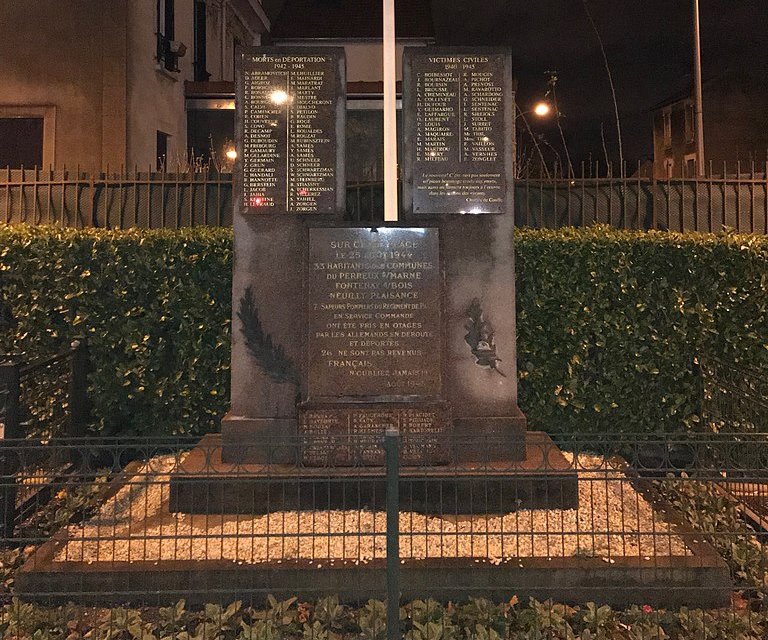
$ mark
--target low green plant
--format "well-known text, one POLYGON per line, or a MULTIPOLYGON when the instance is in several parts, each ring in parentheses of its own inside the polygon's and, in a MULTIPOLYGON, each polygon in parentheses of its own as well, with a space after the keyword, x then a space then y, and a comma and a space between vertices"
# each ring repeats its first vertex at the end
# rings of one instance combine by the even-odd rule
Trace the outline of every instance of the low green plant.
POLYGON ((362 640, 385 640, 386 636, 386 607, 384 602, 371 599, 364 606, 359 613, 358 619, 361 630, 361 636, 362 640))
POLYGON ((94 515, 103 502, 109 477, 101 474, 91 481, 85 481, 61 487, 53 495, 51 500, 35 511, 31 518, 21 526, 22 537, 35 539, 48 537, 63 526, 94 515))
MULTIPOLYGON (((358 609, 341 605, 343 612, 335 611, 334 598, 325 598, 313 604, 301 603, 307 611, 320 609, 323 620, 308 618, 300 621, 287 611, 301 612, 302 606, 291 606, 278 614, 274 601, 262 609, 234 602, 227 606, 207 605, 201 610, 188 610, 183 600, 168 608, 133 608, 93 609, 78 606, 48 607, 15 599, 4 606, 0 619, 1 637, 16 640, 353 640, 386 637, 386 627, 381 625, 385 612, 383 603, 371 600, 358 609), (338 621, 335 632, 327 624, 332 620, 338 621), (352 619, 359 620, 359 625, 351 624, 352 619)), ((677 610, 655 610, 646 605, 619 610, 589 602, 581 606, 568 606, 550 601, 542 602, 532 599, 522 605, 514 598, 508 603, 495 603, 479 599, 456 605, 417 600, 401 607, 401 631, 407 640, 502 640, 508 638, 529 640, 762 640, 768 630, 765 614, 745 607, 708 610, 683 607, 677 610)))
POLYGON ((669 476, 666 480, 658 483, 661 492, 684 517, 693 530, 703 533, 709 543, 713 545, 728 564, 738 585, 751 590, 762 599, 768 584, 768 567, 764 550, 757 541, 756 532, 740 515, 738 503, 726 492, 718 490, 716 485, 710 481, 696 481, 683 472, 680 477, 669 476))

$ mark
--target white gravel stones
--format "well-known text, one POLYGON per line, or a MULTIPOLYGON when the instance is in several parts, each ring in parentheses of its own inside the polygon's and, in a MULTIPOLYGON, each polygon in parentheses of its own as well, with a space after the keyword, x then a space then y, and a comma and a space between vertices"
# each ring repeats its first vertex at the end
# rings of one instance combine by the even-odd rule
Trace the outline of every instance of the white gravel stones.
MULTIPOLYGON (((260 516, 171 514, 168 510, 169 476, 179 457, 168 456, 151 460, 92 518, 81 524, 68 527, 68 541, 57 549, 55 561, 96 561, 225 560, 240 563, 273 562, 288 559, 302 559, 318 561, 349 560, 361 563, 386 556, 386 513, 363 510, 278 512, 260 516)), ((502 515, 457 515, 431 516, 410 512, 400 512, 401 550, 402 559, 477 557, 496 564, 520 558, 597 557, 609 563, 622 556, 641 557, 691 555, 689 551, 668 524, 632 486, 624 474, 608 466, 601 457, 579 455, 579 474, 579 502, 577 510, 522 510, 502 515)))

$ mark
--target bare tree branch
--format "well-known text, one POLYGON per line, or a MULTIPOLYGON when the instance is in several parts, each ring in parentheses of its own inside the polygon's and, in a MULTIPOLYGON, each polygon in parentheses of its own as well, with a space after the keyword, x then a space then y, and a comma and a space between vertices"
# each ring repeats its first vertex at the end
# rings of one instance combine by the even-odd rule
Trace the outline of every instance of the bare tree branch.
POLYGON ((583 4, 589 21, 598 40, 610 86, 614 107, 618 140, 618 145, 620 168, 623 178, 624 170, 624 165, 622 139, 620 120, 618 107, 614 85, 612 75, 606 53, 602 38, 590 11, 587 0, 583 0, 583 4))

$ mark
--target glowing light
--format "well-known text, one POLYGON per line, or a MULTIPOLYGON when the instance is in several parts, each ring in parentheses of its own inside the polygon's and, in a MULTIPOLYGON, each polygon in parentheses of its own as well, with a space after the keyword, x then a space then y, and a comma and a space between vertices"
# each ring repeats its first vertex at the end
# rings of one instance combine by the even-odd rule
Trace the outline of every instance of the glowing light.
POLYGON ((437 154, 433 151, 430 151, 429 154, 430 157, 435 157, 436 155, 437 154))
POLYGON ((287 92, 281 89, 275 89, 270 95, 270 100, 277 105, 281 105, 287 102, 289 98, 289 96, 287 92))
POLYGON ((225 154, 228 159, 232 161, 236 160, 238 156, 237 150, 233 147, 231 147, 226 150, 225 154))
POLYGON ((544 101, 541 101, 536 104, 533 110, 536 115, 540 117, 544 117, 550 114, 551 108, 550 104, 544 101))
POLYGON ((249 202, 250 206, 255 207, 261 206, 263 204, 264 200, 262 197, 258 196, 253 196, 255 197, 251 197, 249 202))
POLYGON ((384 227, 379 227, 375 229, 379 233, 385 234, 394 233, 401 233, 406 232, 415 233, 419 235, 423 235, 427 233, 427 228, 404 227, 396 227, 392 228, 384 227))

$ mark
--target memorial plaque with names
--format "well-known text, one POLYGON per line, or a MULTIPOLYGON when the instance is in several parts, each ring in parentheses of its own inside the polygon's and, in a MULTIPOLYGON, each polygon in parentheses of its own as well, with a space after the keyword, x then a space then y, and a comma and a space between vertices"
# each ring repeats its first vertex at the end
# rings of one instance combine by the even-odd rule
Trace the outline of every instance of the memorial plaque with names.
POLYGON ((240 105, 239 139, 241 159, 241 206, 246 213, 282 212, 302 214, 332 213, 341 209, 345 192, 343 165, 343 149, 345 136, 344 63, 343 48, 302 48, 288 49, 253 49, 243 52, 237 98, 240 105))
POLYGON ((302 407, 299 416, 299 432, 302 437, 302 463, 308 466, 331 466, 382 465, 385 461, 382 445, 382 437, 388 427, 398 428, 401 436, 400 459, 403 465, 425 465, 448 464, 451 459, 449 430, 450 426, 449 408, 442 402, 407 402, 403 403, 349 403, 343 404, 319 403, 302 407))
POLYGON ((314 399, 321 398, 393 396, 438 397, 441 389, 441 276, 438 229, 432 228, 381 227, 376 232, 366 228, 313 228, 309 230, 308 286, 308 326, 309 396, 314 399))
POLYGON ((510 56, 505 50, 480 50, 476 51, 406 48, 404 67, 404 120, 406 136, 413 143, 406 146, 405 169, 413 214, 450 213, 471 214, 504 213, 508 206, 508 184, 511 180, 512 135, 514 115, 510 56))

